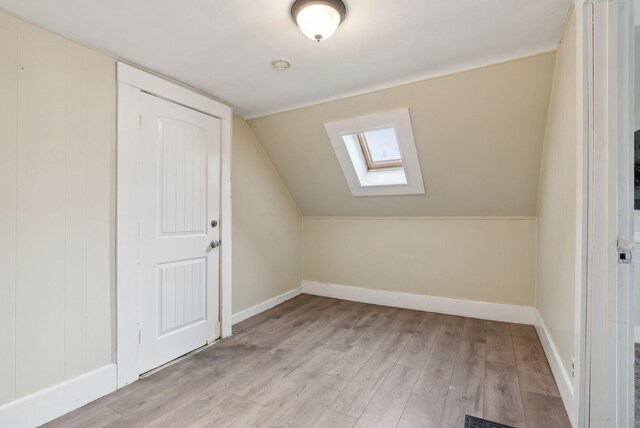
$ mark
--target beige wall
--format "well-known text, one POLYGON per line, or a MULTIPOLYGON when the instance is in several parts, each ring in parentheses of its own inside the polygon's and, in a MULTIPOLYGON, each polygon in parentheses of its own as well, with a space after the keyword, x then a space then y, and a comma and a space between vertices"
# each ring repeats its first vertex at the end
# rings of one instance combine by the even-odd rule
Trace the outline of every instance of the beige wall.
POLYGON ((113 362, 114 337, 115 175, 115 67, 114 60, 16 19, 0 11, 0 404, 5 403, 113 362))
POLYGON ((576 174, 577 143, 576 100, 576 38, 575 17, 572 13, 556 56, 556 63, 542 159, 538 200, 538 268, 537 307, 548 329, 568 373, 572 372, 571 368, 574 346, 575 282, 576 252, 575 246, 577 209, 576 204, 577 179, 576 174))
POLYGON ((233 314, 300 286, 302 265, 302 216, 284 184, 252 131, 242 118, 234 117, 233 126, 232 181, 233 203, 233 314))
POLYGON ((347 218, 304 218, 304 279, 352 286, 443 297, 530 306, 534 305, 536 253, 536 219, 459 219, 347 218))
POLYGON ((305 216, 535 216, 541 152, 547 114, 555 54, 552 52, 375 92, 250 120, 250 124, 305 216), (323 125, 326 122, 398 108, 409 108, 417 150, 427 195, 353 198, 323 125))

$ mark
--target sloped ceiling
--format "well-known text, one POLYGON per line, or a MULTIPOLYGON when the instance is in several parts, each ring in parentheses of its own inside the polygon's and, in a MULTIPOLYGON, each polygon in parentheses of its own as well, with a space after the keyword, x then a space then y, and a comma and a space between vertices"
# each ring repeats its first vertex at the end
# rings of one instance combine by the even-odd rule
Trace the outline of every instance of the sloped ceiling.
POLYGON ((555 49, 571 0, 346 0, 348 11, 346 20, 333 37, 319 44, 306 38, 293 23, 289 13, 291 0, 0 0, 1 8, 60 34, 179 80, 230 102, 239 115, 251 117, 367 90, 373 87, 388 86, 433 75, 497 62, 555 49), (270 65, 271 60, 280 57, 290 58, 294 66, 285 72, 275 72, 270 65))
POLYGON ((267 152, 305 216, 535 216, 540 162, 556 53, 547 53, 504 63, 304 108, 250 120, 249 124, 267 152), (353 197, 324 129, 325 122, 398 108, 409 108, 426 191, 426 195, 382 197, 353 197))

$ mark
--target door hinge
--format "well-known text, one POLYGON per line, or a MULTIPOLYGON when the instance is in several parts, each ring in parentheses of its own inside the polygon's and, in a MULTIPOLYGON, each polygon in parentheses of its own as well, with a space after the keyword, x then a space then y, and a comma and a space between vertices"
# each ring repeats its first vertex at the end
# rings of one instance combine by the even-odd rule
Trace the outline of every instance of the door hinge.
POLYGON ((574 378, 575 378, 575 361, 573 357, 571 357, 571 377, 574 378))
POLYGON ((633 261, 633 253, 634 243, 626 238, 618 237, 617 243, 618 255, 618 262, 622 264, 631 264, 633 261))
POLYGON ((139 344, 141 344, 141 332, 139 329, 139 344))

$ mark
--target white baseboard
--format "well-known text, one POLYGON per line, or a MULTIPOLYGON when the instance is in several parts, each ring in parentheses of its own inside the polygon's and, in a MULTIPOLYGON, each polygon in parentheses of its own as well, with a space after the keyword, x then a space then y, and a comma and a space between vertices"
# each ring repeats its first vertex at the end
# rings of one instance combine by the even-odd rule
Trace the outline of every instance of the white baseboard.
POLYGON ((241 311, 237 313, 232 316, 232 323, 236 324, 247 319, 276 306, 301 294, 302 294, 301 288, 298 287, 266 301, 245 310, 241 311))
POLYGON ((567 372, 548 329, 540 314, 536 309, 536 329, 557 385, 566 410, 573 427, 577 427, 577 415, 575 415, 573 379, 567 372))
POLYGON ((0 427, 25 428, 31 428, 41 425, 65 414, 116 390, 116 380, 117 376, 115 364, 111 364, 45 389, 6 404, 0 407, 0 427))
POLYGON ((635 326, 634 329, 634 342, 636 343, 640 343, 640 326, 635 326))
POLYGON ((455 315, 491 320, 527 324, 533 325, 535 321, 535 309, 531 307, 447 298, 380 290, 310 281, 303 280, 302 285, 302 293, 379 305, 455 315))

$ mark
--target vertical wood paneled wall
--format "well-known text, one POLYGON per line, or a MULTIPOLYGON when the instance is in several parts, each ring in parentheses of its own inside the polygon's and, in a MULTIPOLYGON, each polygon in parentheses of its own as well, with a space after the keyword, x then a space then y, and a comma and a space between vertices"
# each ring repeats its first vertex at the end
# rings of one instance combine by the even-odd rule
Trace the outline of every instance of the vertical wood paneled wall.
POLYGON ((115 290, 115 133, 116 93, 115 60, 0 12, 0 405, 114 362, 115 290))
POLYGON ((575 80, 577 73, 576 53, 577 49, 575 14, 571 13, 568 18, 556 55, 556 61, 542 156, 537 208, 538 225, 537 230, 538 247, 537 252, 537 307, 567 373, 573 373, 575 331, 576 287, 575 267, 581 256, 576 248, 576 221, 579 212, 575 196, 579 190, 577 180, 578 127, 577 96, 575 80))

